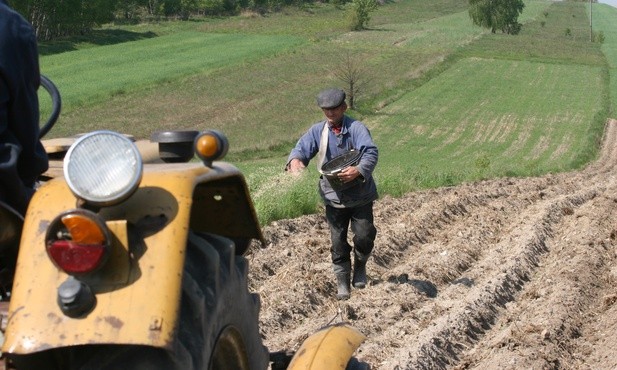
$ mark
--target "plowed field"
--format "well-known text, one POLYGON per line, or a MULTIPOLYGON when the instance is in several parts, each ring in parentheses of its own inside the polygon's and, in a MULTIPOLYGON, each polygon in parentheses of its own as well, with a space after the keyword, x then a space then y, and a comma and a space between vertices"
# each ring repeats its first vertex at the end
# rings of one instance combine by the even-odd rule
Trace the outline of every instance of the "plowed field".
POLYGON ((328 323, 347 321, 368 337, 355 356, 377 369, 617 369, 617 121, 612 120, 607 125, 601 157, 583 170, 534 178, 504 178, 412 193, 400 198, 383 197, 374 205, 378 234, 374 253, 368 264, 369 286, 362 290, 353 290, 351 300, 337 301, 334 297, 336 288, 330 262, 328 226, 323 214, 276 222, 264 229, 268 245, 252 250, 250 272, 251 288, 262 296, 260 323, 265 342, 270 350, 296 350, 307 336, 328 323))

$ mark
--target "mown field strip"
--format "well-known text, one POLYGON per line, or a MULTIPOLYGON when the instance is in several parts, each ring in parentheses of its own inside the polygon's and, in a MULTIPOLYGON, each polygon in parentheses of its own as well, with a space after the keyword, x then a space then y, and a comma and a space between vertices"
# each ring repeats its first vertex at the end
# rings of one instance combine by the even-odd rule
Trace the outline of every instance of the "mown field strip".
POLYGON ((40 57, 41 72, 50 77, 61 90, 67 111, 84 104, 92 104, 119 94, 127 94, 144 87, 182 79, 187 76, 254 61, 265 56, 270 56, 303 43, 303 39, 291 36, 278 36, 231 34, 213 34, 185 31, 164 36, 113 45, 103 46, 40 57))
POLYGON ((609 80, 611 108, 611 118, 617 118, 617 76, 617 49, 617 28, 614 27, 617 19, 617 8, 605 5, 603 5, 601 11, 594 13, 593 18, 593 24, 596 30, 601 31, 605 37, 605 41, 602 45, 602 51, 605 55, 610 69, 609 74, 611 76, 609 80))
POLYGON ((340 84, 333 71, 342 64, 340 56, 348 53, 359 62, 368 83, 357 98, 358 110, 350 114, 368 123, 382 152, 375 176, 381 193, 397 196, 416 190, 504 176, 531 176, 577 168, 594 159, 604 113, 608 110, 607 85, 617 80, 607 78, 614 67, 615 45, 609 9, 597 5, 597 28, 607 35, 603 45, 589 42, 587 10, 584 4, 528 0, 520 21, 525 24, 520 35, 493 34, 471 23, 464 4, 456 0, 423 1, 407 0, 386 4, 375 12, 375 23, 362 32, 348 32, 341 27, 344 9, 326 4, 264 17, 236 17, 179 24, 175 22, 117 28, 135 38, 158 34, 162 36, 114 45, 91 45, 86 49, 41 57, 41 68, 58 83, 64 98, 64 113, 52 135, 65 136, 101 128, 117 130, 143 138, 160 129, 218 129, 228 134, 232 144, 228 158, 248 173, 257 211, 264 225, 278 218, 294 217, 318 210, 313 181, 290 185, 276 176, 284 156, 308 125, 320 118, 320 112, 314 109, 314 95, 323 86, 340 84), (606 61, 613 68, 607 72, 606 61))
POLYGON ((571 149, 589 146, 589 134, 595 110, 601 110, 602 100, 595 92, 602 79, 601 69, 597 67, 564 65, 471 58, 463 60, 441 75, 415 91, 408 94, 384 110, 384 116, 372 123, 378 145, 383 148, 380 154, 380 165, 376 172, 377 178, 393 176, 395 172, 407 174, 411 183, 432 177, 424 172, 451 173, 453 178, 472 179, 476 176, 502 176, 518 172, 521 162, 540 171, 565 169, 578 160, 582 153, 571 149), (413 160, 401 162, 401 156, 407 156, 413 160), (554 157, 555 151, 563 154, 554 157))

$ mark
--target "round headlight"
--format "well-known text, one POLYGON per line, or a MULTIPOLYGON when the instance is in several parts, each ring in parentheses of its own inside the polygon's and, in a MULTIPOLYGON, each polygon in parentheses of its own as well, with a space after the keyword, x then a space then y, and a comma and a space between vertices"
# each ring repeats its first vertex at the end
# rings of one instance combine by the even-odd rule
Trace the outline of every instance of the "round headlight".
POLYGON ((119 133, 108 131, 97 131, 85 135, 80 138, 69 148, 64 161, 64 173, 68 186, 75 195, 91 204, 102 206, 118 203, 132 194, 138 186, 142 176, 143 164, 139 151, 132 141, 119 133))

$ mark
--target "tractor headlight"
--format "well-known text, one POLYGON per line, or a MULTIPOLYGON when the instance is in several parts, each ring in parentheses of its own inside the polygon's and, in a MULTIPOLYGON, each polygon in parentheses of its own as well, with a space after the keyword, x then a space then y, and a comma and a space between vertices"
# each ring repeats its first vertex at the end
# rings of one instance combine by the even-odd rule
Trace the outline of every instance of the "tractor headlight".
POLYGON ((133 193, 141 180, 143 169, 142 159, 138 150, 131 140, 118 133, 110 131, 97 131, 85 135, 77 140, 69 149, 64 160, 64 174, 69 187, 75 195, 93 205, 104 206, 115 204, 125 199, 133 193))

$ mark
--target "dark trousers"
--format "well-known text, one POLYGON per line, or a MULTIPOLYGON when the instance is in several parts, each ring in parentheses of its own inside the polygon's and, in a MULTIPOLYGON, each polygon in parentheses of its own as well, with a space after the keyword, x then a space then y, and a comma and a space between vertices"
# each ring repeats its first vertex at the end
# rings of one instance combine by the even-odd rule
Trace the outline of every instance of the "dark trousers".
POLYGON ((348 231, 350 224, 353 235, 353 242, 356 258, 365 260, 370 254, 374 246, 374 242, 377 232, 373 222, 373 201, 368 204, 352 208, 337 208, 326 205, 326 216, 331 232, 331 240, 332 244, 331 249, 332 262, 335 264, 341 264, 350 261, 352 248, 347 239, 348 231))

